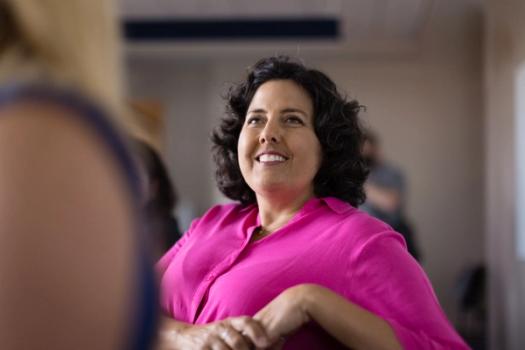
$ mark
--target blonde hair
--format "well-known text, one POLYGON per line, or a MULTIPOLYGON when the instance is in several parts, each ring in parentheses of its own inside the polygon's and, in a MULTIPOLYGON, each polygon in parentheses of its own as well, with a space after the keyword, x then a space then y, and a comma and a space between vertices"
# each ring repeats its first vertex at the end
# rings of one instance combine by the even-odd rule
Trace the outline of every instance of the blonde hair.
POLYGON ((114 1, 108 0, 0 0, 0 11, 4 20, 0 25, 0 84, 5 84, 12 80, 44 79, 50 83, 74 88, 100 103, 116 116, 122 116, 122 74, 120 64, 120 48, 114 1))

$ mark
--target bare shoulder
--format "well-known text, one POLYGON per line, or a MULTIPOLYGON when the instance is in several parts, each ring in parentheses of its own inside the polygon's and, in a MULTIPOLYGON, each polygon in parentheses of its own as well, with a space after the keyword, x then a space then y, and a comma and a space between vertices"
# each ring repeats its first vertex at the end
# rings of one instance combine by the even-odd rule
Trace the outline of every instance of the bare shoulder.
POLYGON ((130 196, 118 167, 108 149, 96 133, 70 110, 62 106, 50 103, 25 102, 12 104, 0 110, 0 257, 0 277, 5 287, 0 295, 0 324, 9 320, 8 334, 0 329, 0 342, 8 348, 99 349, 117 349, 121 340, 129 301, 126 297, 132 278, 131 264, 133 247, 130 196))
POLYGON ((57 164, 63 163, 63 157, 78 159, 80 164, 86 160, 94 160, 90 156, 95 155, 99 162, 105 161, 107 150, 103 151, 103 145, 97 134, 83 119, 78 117, 78 112, 53 102, 28 102, 15 103, 0 109, 0 141, 3 146, 0 150, 0 154, 5 156, 16 150, 29 159, 43 159, 47 162, 53 162, 57 164), (83 150, 79 154, 77 150, 83 150), (51 151, 56 152, 51 155, 51 151))

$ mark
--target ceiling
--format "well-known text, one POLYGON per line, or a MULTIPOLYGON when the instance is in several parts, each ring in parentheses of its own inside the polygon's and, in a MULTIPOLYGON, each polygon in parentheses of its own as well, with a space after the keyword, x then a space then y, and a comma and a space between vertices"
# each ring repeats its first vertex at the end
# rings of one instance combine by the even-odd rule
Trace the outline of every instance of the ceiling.
MULTIPOLYGON (((367 54, 403 53, 415 51, 419 45, 419 41, 431 15, 436 0, 267 0, 263 1, 247 0, 120 0, 121 14, 126 20, 217 20, 240 19, 321 18, 334 19, 338 21, 340 34, 337 40, 302 39, 298 40, 265 40, 251 41, 246 39, 240 40, 201 40, 131 42, 127 44, 129 52, 142 53, 175 53, 181 55, 197 56, 226 53, 237 54, 269 50, 282 51, 299 50, 303 53, 309 52, 367 54)), ((460 2, 473 0, 455 0, 460 2)))

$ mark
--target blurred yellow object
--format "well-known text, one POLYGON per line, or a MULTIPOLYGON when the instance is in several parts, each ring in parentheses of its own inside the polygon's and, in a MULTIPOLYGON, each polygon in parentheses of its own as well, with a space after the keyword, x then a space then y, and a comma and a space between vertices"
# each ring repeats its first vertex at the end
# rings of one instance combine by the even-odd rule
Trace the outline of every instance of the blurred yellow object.
POLYGON ((164 131, 165 127, 164 114, 165 110, 163 106, 159 101, 152 99, 134 99, 129 102, 132 111, 131 126, 131 131, 134 136, 144 141, 153 146, 162 153, 164 142, 164 131))

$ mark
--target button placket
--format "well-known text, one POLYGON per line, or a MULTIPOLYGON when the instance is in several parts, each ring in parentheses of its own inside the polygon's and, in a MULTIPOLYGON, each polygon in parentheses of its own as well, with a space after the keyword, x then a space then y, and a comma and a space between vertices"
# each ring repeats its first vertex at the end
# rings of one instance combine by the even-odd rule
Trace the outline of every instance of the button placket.
POLYGON ((206 300, 211 287, 217 278, 226 273, 234 264, 237 259, 248 246, 249 248, 249 243, 250 237, 247 237, 247 239, 242 241, 242 243, 238 249, 228 256, 224 258, 224 260, 208 273, 203 282, 200 286, 195 296, 196 310, 194 315, 193 323, 197 320, 205 306, 206 300))

